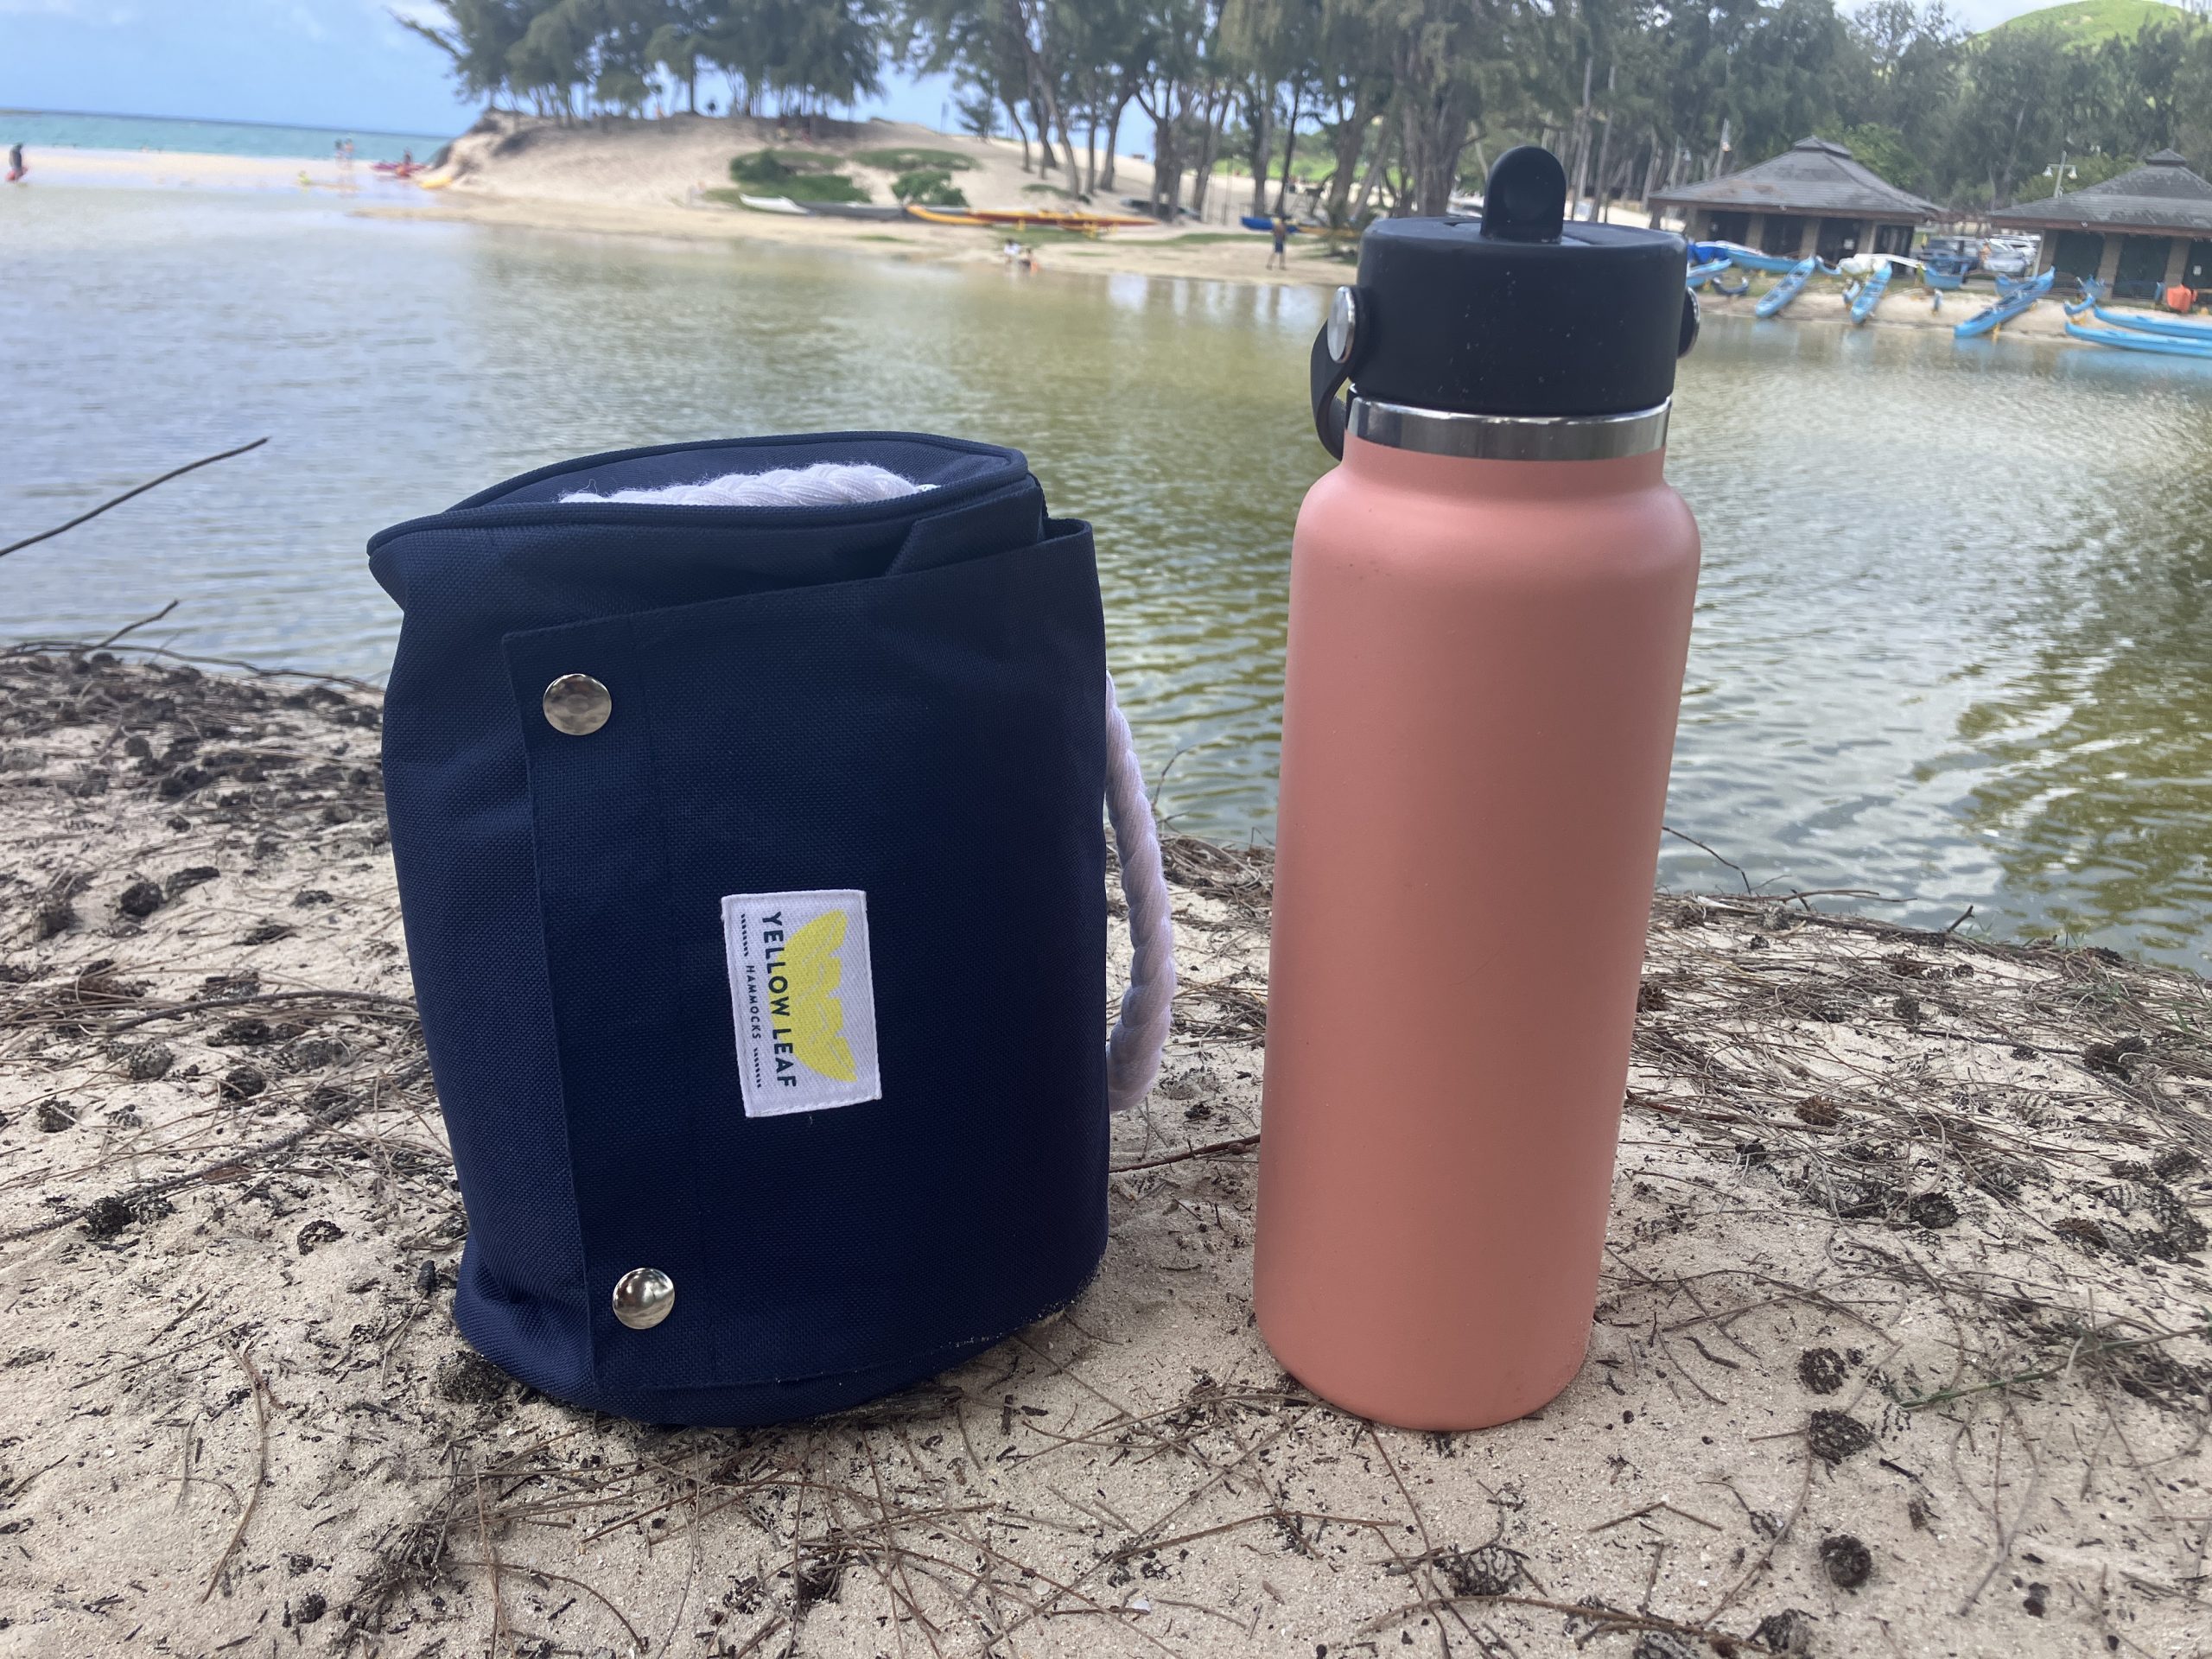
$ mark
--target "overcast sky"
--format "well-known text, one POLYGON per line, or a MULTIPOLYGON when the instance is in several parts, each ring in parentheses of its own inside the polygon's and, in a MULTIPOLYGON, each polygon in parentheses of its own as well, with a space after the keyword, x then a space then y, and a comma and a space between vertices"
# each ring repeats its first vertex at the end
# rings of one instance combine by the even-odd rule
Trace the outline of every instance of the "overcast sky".
MULTIPOLYGON (((478 109, 458 99, 438 53, 393 22, 385 0, 0 0, 0 107, 187 117, 436 135, 466 127, 478 109)), ((860 112, 944 125, 950 121, 944 82, 899 76, 860 112)), ((2039 0, 1961 0, 1954 11, 1979 29, 2037 6, 2039 0)), ((403 0, 403 8, 429 17, 437 10, 417 0, 403 0)), ((719 98, 724 90, 715 77, 702 84, 719 98)))

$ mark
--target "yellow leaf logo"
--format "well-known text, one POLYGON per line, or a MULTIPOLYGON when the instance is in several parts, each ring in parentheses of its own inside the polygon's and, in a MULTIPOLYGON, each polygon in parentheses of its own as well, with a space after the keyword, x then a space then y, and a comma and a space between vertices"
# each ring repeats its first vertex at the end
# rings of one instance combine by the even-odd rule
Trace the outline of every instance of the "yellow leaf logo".
POLYGON ((856 1081, 856 1065, 843 1033, 844 1012, 840 991, 843 967, 839 952, 846 937, 847 919, 844 912, 832 910, 797 930, 789 940, 782 964, 772 965, 771 1002, 776 1042, 788 1046, 799 1062, 821 1076, 847 1083, 856 1081))

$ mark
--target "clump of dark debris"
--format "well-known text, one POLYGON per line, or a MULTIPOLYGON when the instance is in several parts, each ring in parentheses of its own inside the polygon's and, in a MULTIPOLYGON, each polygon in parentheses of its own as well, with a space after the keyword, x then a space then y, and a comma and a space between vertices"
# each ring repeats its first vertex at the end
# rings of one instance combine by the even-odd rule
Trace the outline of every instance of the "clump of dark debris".
POLYGON ((35 1115, 38 1129, 46 1133, 57 1133, 73 1128, 78 1123, 80 1109, 75 1102, 60 1100, 48 1100, 41 1103, 35 1115))
POLYGON ((1764 1616, 1754 1631, 1753 1639, 1775 1653, 1793 1656, 1810 1656, 1813 1652, 1815 1622, 1812 1615, 1798 1609, 1786 1609, 1764 1616))
POLYGON ((1798 1361, 1797 1374, 1802 1383, 1808 1391, 1821 1395, 1834 1394, 1840 1389, 1847 1376, 1843 1357, 1832 1348, 1821 1346, 1806 1350, 1798 1361))
POLYGON ((433 1386, 438 1396, 454 1404, 489 1406, 506 1400, 517 1386, 512 1379, 491 1361, 474 1351, 464 1349, 450 1356, 436 1370, 433 1386))
POLYGON ((340 1611, 346 1624, 339 1644, 341 1651, 351 1647, 361 1635, 378 1632, 394 1604, 415 1593, 429 1593, 452 1581, 452 1532, 458 1521, 459 1490, 449 1490, 424 1514, 387 1529, 372 1544, 369 1562, 351 1597, 340 1611))
POLYGON ((1823 1538, 1819 1547, 1819 1558, 1831 1581, 1839 1588, 1854 1591, 1867 1583, 1872 1573, 1873 1563, 1869 1548, 1856 1536, 1847 1534, 1834 1534, 1823 1538))
POLYGON ((133 1082, 157 1081, 167 1076, 175 1065, 176 1058, 174 1049, 158 1040, 119 1046, 115 1053, 125 1077, 133 1082))
POLYGON ((219 1090, 226 1098, 242 1101, 252 1098, 265 1091, 269 1084, 268 1077, 260 1068, 249 1063, 241 1062, 227 1070, 223 1075, 219 1090))
POLYGON ((1436 1557, 1436 1566, 1455 1596, 1491 1599, 1507 1594, 1522 1581, 1525 1571, 1522 1554, 1501 1544, 1491 1543, 1471 1551, 1446 1551, 1436 1557))
POLYGON ((1957 1224, 1961 1213, 1955 1201, 1941 1192, 1930 1192, 1916 1196, 1906 1203, 1905 1213, 1911 1221, 1924 1228, 1934 1230, 1946 1229, 1957 1224))
POLYGON ((85 1211, 81 1224, 86 1236, 95 1240, 111 1239, 131 1227, 175 1214, 175 1205, 158 1194, 134 1198, 124 1195, 110 1195, 94 1201, 85 1211))
POLYGON ((166 902, 166 895, 161 885, 150 880, 142 877, 134 880, 124 889, 118 900, 118 909, 127 917, 142 919, 154 913, 166 902))
POLYGON ((1815 1456, 1834 1466, 1874 1443, 1874 1434, 1866 1426, 1847 1414, 1821 1408, 1812 1413, 1808 1427, 1808 1443, 1815 1456))

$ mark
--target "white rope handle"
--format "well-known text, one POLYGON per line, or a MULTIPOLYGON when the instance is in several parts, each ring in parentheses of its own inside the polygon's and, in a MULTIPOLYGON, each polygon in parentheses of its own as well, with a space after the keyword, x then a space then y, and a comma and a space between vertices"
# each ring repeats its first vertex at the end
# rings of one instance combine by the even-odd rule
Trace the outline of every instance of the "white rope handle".
POLYGON ((1172 1003, 1177 982, 1173 918, 1154 816, 1128 724, 1119 709, 1110 674, 1106 685, 1107 807, 1116 844, 1132 945, 1130 976, 1107 1048, 1109 1111, 1127 1111, 1144 1097, 1155 1080, 1172 1021, 1172 1003))
MULTIPOLYGON (((1109 674, 1106 686, 1107 810, 1116 839, 1132 944, 1132 971, 1107 1048, 1109 1109, 1125 1112, 1143 1098, 1155 1081, 1172 1020, 1172 1002, 1177 982, 1173 919, 1154 817, 1129 727, 1120 711, 1109 674)), ((935 487, 916 483, 873 464, 823 462, 803 467, 726 474, 693 483, 618 490, 608 495, 581 490, 563 494, 563 501, 738 505, 809 505, 892 499, 935 487)))

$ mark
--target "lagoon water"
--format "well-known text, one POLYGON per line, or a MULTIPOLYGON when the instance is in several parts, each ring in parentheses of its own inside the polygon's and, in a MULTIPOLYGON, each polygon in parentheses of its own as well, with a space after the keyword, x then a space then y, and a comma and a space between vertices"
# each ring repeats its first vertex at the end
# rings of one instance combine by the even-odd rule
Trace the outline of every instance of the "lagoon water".
MULTIPOLYGON (((0 198, 0 546, 185 460, 267 433, 267 448, 185 478, 67 535, 0 561, 0 635, 99 635, 177 598, 157 637, 180 649, 377 677, 387 664, 398 620, 362 563, 366 535, 524 469, 597 449, 764 430, 918 427, 1015 444, 1028 453, 1057 510, 1098 525, 1114 664, 1166 814, 1178 828, 1236 840, 1270 833, 1289 534, 1301 492, 1324 463, 1305 414, 1306 356, 1325 292, 1084 275, 1082 249, 1055 249, 1041 277, 787 250, 686 245, 353 218, 325 199, 50 188, 0 198)), ((2212 366, 2005 340, 1961 348, 1942 333, 1714 323, 1681 376, 1670 472, 1703 523, 1707 556, 1669 818, 1774 890, 1859 888, 1904 901, 1826 900, 1941 925, 1974 905, 1975 925, 2007 938, 2055 932, 2203 968, 2212 908, 2212 366)), ((1669 842, 1660 874, 1669 887, 1736 887, 1738 876, 1686 842, 1669 842)))

